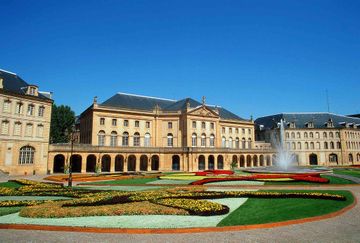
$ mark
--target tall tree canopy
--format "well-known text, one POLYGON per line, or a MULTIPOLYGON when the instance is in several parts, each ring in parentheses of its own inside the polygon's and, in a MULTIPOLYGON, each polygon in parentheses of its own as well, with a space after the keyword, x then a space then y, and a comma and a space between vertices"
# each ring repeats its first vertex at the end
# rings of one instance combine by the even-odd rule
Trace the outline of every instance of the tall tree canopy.
POLYGON ((69 142, 69 136, 68 131, 70 131, 75 122, 75 115, 74 111, 72 111, 70 107, 62 105, 58 106, 55 104, 53 104, 52 111, 51 121, 50 138, 50 142, 53 143, 65 143, 69 142))

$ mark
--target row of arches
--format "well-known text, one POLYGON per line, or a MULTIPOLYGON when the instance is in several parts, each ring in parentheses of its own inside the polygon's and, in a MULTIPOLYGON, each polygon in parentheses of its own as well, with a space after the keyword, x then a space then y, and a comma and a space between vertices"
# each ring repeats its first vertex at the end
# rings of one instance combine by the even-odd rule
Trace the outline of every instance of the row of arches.
MULTIPOLYGON (((116 155, 116 156, 113 162, 111 160, 111 155, 106 154, 102 156, 99 162, 100 170, 102 172, 111 172, 111 164, 114 163, 114 172, 121 172, 125 171, 125 165, 127 170, 128 171, 136 171, 137 167, 137 159, 135 155, 131 155, 126 158, 122 155, 116 155)), ((139 167, 140 171, 155 171, 159 170, 159 165, 160 161, 158 155, 154 155, 150 158, 146 155, 140 155, 139 167)), ((54 157, 53 170, 54 173, 64 173, 65 169, 65 155, 59 154, 54 157)), ((76 172, 80 173, 82 170, 82 156, 77 154, 73 154, 70 158, 72 165, 72 172, 76 172)), ((86 172, 96 172, 97 161, 97 157, 93 154, 89 154, 86 158, 86 172)))

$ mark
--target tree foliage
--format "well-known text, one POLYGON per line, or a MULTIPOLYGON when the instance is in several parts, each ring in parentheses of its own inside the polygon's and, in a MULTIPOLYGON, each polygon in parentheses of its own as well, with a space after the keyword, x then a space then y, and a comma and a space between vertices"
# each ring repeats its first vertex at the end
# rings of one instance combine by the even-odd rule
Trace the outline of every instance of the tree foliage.
POLYGON ((55 104, 53 104, 52 111, 51 121, 50 138, 50 142, 53 143, 65 143, 69 142, 69 135, 68 131, 70 131, 75 122, 75 115, 74 111, 72 111, 70 107, 62 105, 58 106, 55 104))

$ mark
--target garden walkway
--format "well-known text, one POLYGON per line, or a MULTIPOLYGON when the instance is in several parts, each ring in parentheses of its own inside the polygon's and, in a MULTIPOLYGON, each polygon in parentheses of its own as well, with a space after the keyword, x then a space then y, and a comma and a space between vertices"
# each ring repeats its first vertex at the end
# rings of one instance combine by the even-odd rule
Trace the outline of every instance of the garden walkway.
MULTIPOLYGON (((360 206, 358 203, 355 207, 341 215, 333 218, 317 221, 300 224, 264 229, 247 230, 227 232, 198 233, 190 234, 114 234, 102 233, 98 234, 94 233, 62 232, 40 231, 16 230, 0 230, 0 241, 3 242, 97 242, 292 242, 360 242, 360 206)), ((359 203, 360 197, 360 185, 334 186, 329 185, 325 187, 316 187, 316 190, 326 189, 327 190, 351 190, 359 203)), ((273 186, 265 188, 269 189, 294 189, 294 186, 273 186)), ((312 187, 304 186, 302 187, 296 186, 295 189, 315 189, 312 187)))

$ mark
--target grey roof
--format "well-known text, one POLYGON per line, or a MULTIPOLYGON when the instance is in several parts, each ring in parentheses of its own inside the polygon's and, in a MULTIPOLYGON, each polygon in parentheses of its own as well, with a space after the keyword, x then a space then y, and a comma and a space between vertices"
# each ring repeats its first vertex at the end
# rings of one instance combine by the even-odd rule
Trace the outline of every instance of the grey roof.
MULTIPOLYGON (((122 93, 118 93, 113 96, 99 105, 103 106, 114 107, 118 108, 131 109, 145 111, 152 111, 157 104, 163 111, 178 111, 186 109, 187 103, 189 103, 191 108, 196 108, 203 104, 191 98, 187 98, 179 100, 178 101, 174 100, 152 97, 137 95, 122 93)), ((235 120, 248 121, 221 107, 209 106, 207 105, 208 108, 212 110, 218 109, 220 118, 230 120, 235 120)))
POLYGON ((334 128, 341 128, 345 127, 345 124, 360 124, 360 118, 356 118, 325 112, 319 112, 315 113, 284 113, 261 117, 255 120, 255 124, 258 126, 262 126, 266 129, 271 129, 277 126, 282 118, 286 123, 290 124, 291 122, 295 122, 296 128, 306 128, 307 123, 313 122, 315 128, 326 128, 327 122, 331 120, 333 122, 334 128))
MULTIPOLYGON (((3 70, 0 69, 0 78, 3 79, 3 90, 13 93, 24 95, 26 95, 26 88, 30 85, 26 82, 16 74, 3 70)), ((50 98, 39 92, 39 94, 38 98, 50 100, 50 98)))

